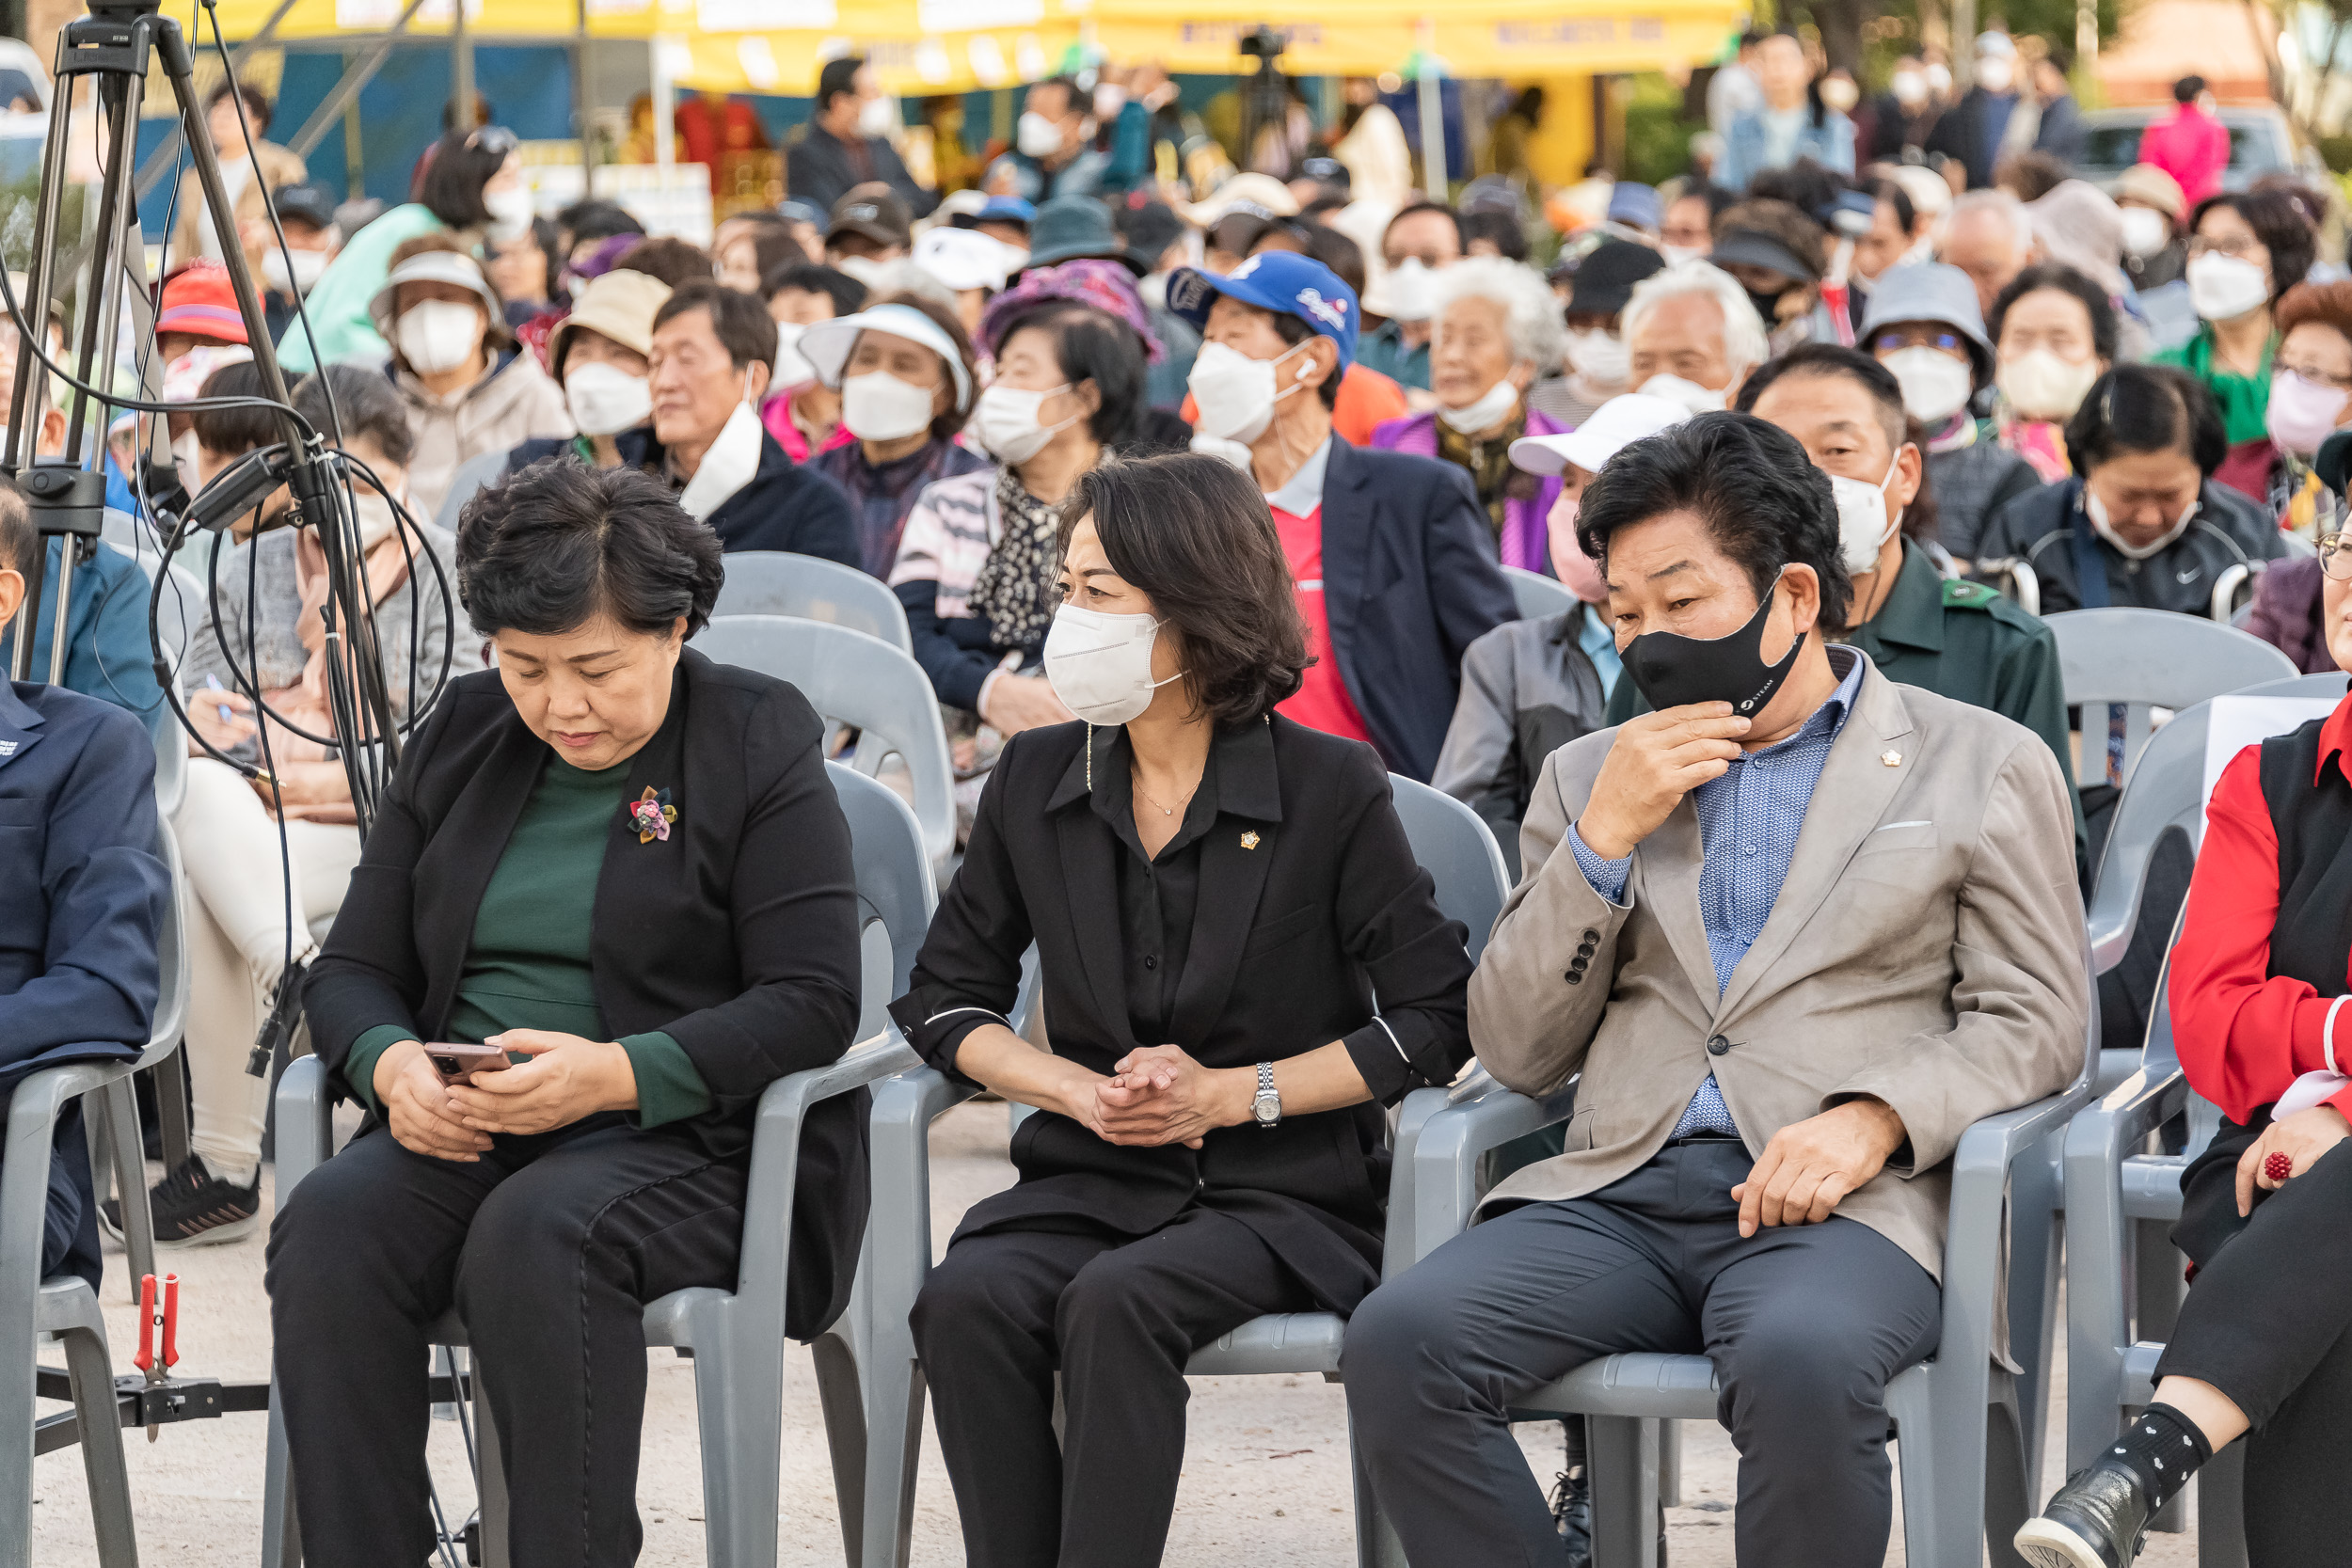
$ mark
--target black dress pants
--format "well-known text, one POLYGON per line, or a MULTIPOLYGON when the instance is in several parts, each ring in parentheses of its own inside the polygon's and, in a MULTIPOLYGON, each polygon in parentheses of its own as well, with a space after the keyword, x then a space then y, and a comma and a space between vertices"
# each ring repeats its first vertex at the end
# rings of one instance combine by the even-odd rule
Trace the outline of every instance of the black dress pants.
MULTIPOLYGON (((2186 1173, 2182 1236, 2193 1245, 2217 1233, 2225 1238, 2200 1264, 2155 1377, 2185 1376, 2206 1382, 2229 1397, 2251 1421, 2245 1457, 2244 1513, 2249 1568, 2316 1568, 2344 1560, 2344 1508, 2352 1468, 2352 1246, 2344 1243, 2345 1215, 2352 1212, 2352 1142, 2345 1141, 2275 1192, 2261 1194, 2250 1220, 2235 1220, 2233 1160, 2201 1161, 2186 1173), (2220 1223, 2191 1226, 2200 1215, 2220 1223)), ((2251 1138, 2233 1139, 2240 1152, 2251 1138)))
POLYGON ((957 1240, 929 1276, 911 1319, 972 1568, 1148 1568, 1161 1561, 1183 1463, 1188 1387, 1183 1370, 1193 1351, 1262 1314, 1312 1309, 1313 1304, 1279 1258, 1246 1224, 1212 1210, 1194 1208, 1159 1231, 1136 1240, 1078 1220, 1058 1230, 998 1229, 957 1240), (1065 1423, 1058 1446, 1053 1427, 1056 1370, 1061 1372, 1065 1423))
POLYGON ((498 1424, 510 1503, 510 1550, 516 1568, 632 1563, 643 1542, 634 1501, 646 1368, 641 1306, 677 1288, 734 1285, 746 1173, 675 1134, 640 1131, 615 1115, 534 1136, 504 1136, 475 1164, 414 1154, 379 1127, 363 1133, 281 1200, 266 1252, 278 1397, 283 1403, 306 1560, 319 1568, 412 1568, 433 1554, 426 1460, 429 1327, 454 1306, 485 1370, 480 1388, 498 1424))
POLYGON ((1514 1401, 1601 1355, 1628 1351, 1708 1355, 1720 1375, 1719 1418, 1740 1451, 1735 1537, 1740 1568, 1877 1568, 1885 1556, 1892 1509, 1883 1389, 1890 1377, 1932 1354, 1940 1334, 1940 1291, 1931 1275, 1893 1243, 1851 1219, 1769 1228, 1740 1240, 1729 1191, 1753 1164, 1740 1142, 1724 1140, 1671 1146, 1641 1169, 1587 1198, 1525 1205, 1471 1228, 1373 1292, 1350 1319, 1343 1366, 1358 1453, 1414 1568, 1565 1563, 1565 1549, 1507 1421, 1514 1401))

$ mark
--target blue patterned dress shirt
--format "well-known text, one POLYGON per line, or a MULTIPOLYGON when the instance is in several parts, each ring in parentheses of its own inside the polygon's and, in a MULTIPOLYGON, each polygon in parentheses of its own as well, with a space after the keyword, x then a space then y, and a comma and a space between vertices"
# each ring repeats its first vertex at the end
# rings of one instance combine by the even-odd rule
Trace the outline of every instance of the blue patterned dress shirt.
MULTIPOLYGON (((1723 774, 1692 792, 1703 843, 1699 898, 1720 996, 1739 963, 1760 935, 1784 883, 1814 788, 1854 701, 1866 659, 1854 649, 1834 646, 1826 650, 1840 685, 1793 736, 1761 751, 1742 752, 1723 774)), ((1676 1125, 1671 1137, 1710 1132, 1736 1137, 1739 1130, 1710 1072, 1676 1125)), ((1576 860, 1594 890, 1613 904, 1621 904, 1632 857, 1606 861, 1589 848, 1572 825, 1568 840, 1576 860)))

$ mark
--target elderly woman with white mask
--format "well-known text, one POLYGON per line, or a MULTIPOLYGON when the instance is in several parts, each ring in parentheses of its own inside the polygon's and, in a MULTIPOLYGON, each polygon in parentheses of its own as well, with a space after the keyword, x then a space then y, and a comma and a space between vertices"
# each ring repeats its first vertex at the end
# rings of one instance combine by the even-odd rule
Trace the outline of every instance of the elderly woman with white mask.
POLYGON ((1373 447, 1450 462, 1468 471, 1496 535, 1502 563, 1539 572, 1549 569, 1545 522, 1558 491, 1557 482, 1541 480, 1514 467, 1509 456, 1513 440, 1560 434, 1565 427, 1526 404, 1525 395, 1538 379, 1558 368, 1565 344, 1562 315, 1549 289, 1531 268, 1499 258, 1470 258, 1445 269, 1433 279, 1433 322, 1429 365, 1436 409, 1381 424, 1372 433, 1373 447))
POLYGON ((509 449, 532 437, 570 436, 576 430, 562 389, 516 344, 504 321, 503 307, 478 262, 447 236, 433 234, 407 241, 393 253, 393 265, 371 307, 378 328, 392 345, 391 378, 407 409, 416 450, 409 466, 410 492, 422 515, 436 514, 459 467, 477 456, 509 449))

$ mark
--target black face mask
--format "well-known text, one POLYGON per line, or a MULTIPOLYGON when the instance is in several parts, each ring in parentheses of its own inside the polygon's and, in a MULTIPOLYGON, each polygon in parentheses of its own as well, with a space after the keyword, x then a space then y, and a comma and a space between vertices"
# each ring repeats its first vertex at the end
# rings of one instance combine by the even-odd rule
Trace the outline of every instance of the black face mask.
POLYGON ((1769 332, 1778 325, 1778 302, 1787 290, 1769 293, 1758 293, 1752 290, 1747 292, 1750 300, 1769 332))
POLYGON ((1653 710, 1708 702, 1728 702, 1738 717, 1755 718, 1765 707, 1793 668, 1806 639, 1798 636, 1778 664, 1767 666, 1760 657, 1760 643, 1775 595, 1769 592, 1752 618, 1741 628, 1717 640, 1701 640, 1663 631, 1640 634, 1626 646, 1621 656, 1625 671, 1653 710))

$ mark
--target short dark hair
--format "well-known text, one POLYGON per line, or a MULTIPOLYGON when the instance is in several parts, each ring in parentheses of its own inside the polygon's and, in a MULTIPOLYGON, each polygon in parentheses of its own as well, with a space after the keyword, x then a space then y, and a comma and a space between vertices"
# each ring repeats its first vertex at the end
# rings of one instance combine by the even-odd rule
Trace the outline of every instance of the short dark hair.
POLYGON ((436 142, 416 198, 451 229, 477 229, 485 226, 492 219, 483 197, 483 186, 501 169, 511 148, 504 138, 485 138, 477 144, 477 133, 452 131, 436 142))
POLYGON ((2289 289, 2303 281, 2316 259, 2315 219, 2296 195, 2272 185, 2214 195, 2198 203, 2191 214, 2187 232, 2195 235, 2204 216, 2217 207, 2230 208, 2248 225, 2269 252, 2273 304, 2289 289))
POLYGON ((2026 267, 1997 294, 1987 323, 1989 338, 1997 348, 2008 311, 2019 298, 2041 290, 2053 290, 2072 295, 2082 303, 2089 313, 2094 350, 2101 358, 2113 362, 2118 351, 2119 326, 2116 309, 2105 291, 2078 271, 2062 263, 2047 262, 2026 267))
POLYGON ((1386 236, 1399 222, 1420 214, 1432 213, 1441 214, 1453 223, 1458 246, 1466 249, 1466 238, 1462 215, 1456 209, 1445 203, 1424 198, 1409 202, 1394 214, 1382 230, 1382 244, 1384 251, 1386 236))
POLYGON ((1633 442, 1615 454, 1584 492, 1579 514, 1578 541, 1586 553, 1606 566, 1607 541, 1615 531, 1681 510, 1698 515, 1723 551, 1745 572, 1759 605, 1788 564, 1807 564, 1820 579, 1822 627, 1842 629, 1848 623, 1852 589, 1841 557, 1836 504, 1828 475, 1813 465, 1795 437, 1749 413, 1715 412, 1699 415, 1653 437, 1633 442))
POLYGON ((676 287, 652 318, 651 330, 657 332, 673 319, 696 310, 707 311, 714 336, 727 351, 734 368, 739 371, 755 361, 769 366, 772 374, 778 341, 774 321, 755 296, 723 287, 708 277, 676 287))
POLYGON ((1311 224, 1306 227, 1306 255, 1327 268, 1361 298, 1366 287, 1366 265, 1361 246, 1347 234, 1330 225, 1311 224))
POLYGON ((1869 191, 1875 200, 1883 202, 1892 207, 1899 226, 1905 234, 1911 233, 1916 225, 1916 208, 1908 192, 1899 182, 1889 178, 1871 182, 1869 191))
MULTIPOLYGON (((32 522, 29 506, 14 480, 0 474, 0 570, 11 570, 29 576, 30 565, 41 543, 32 522)), ((20 607, 20 615, 36 613, 38 607, 20 607)))
POLYGON ((1739 195, 1710 182, 1693 181, 1689 182, 1665 205, 1669 208, 1676 202, 1687 199, 1698 199, 1706 204, 1708 214, 1708 226, 1711 234, 1714 220, 1741 198, 1739 195))
POLYGON ((569 236, 570 246, 576 247, 581 243, 604 239, 622 234, 644 234, 645 230, 640 221, 616 202, 601 198, 586 198, 558 211, 555 221, 561 234, 569 236))
POLYGON ((2117 364, 2092 386, 2064 430, 2067 451, 2077 472, 2084 474, 2112 459, 2127 454, 2176 451, 2189 456, 2209 479, 2227 455, 2229 446, 2224 424, 2205 383, 2178 368, 2149 364, 2117 364))
POLYGON ((1109 564, 1126 581, 1149 596, 1157 614, 1173 625, 1181 640, 1185 673, 1201 707, 1221 726, 1256 722, 1300 689, 1311 659, 1286 555, 1263 495, 1253 479, 1224 459, 1203 453, 1175 452, 1146 458, 1107 461, 1083 476, 1060 515, 1059 544, 1065 556, 1077 524, 1091 516, 1109 564))
POLYGON ((855 93, 854 77, 866 62, 863 56, 844 55, 826 62, 820 71, 815 96, 815 112, 821 114, 828 110, 835 98, 855 93))
POLYGON ((1081 92, 1075 79, 1064 72, 1041 79, 1032 85, 1032 90, 1037 87, 1057 87, 1065 94, 1064 115, 1075 110, 1083 110, 1087 105, 1087 99, 1081 92))
POLYGON ((2027 149, 2000 158, 1994 168, 1994 184, 2010 190, 2022 202, 2038 201, 2074 175, 2070 166, 2049 152, 2027 149))
POLYGON ((829 295, 836 317, 850 314, 862 309, 869 293, 867 286, 836 268, 804 261, 786 262, 766 273, 762 287, 762 300, 771 301, 776 294, 787 290, 829 295))
POLYGON ((1470 240, 1485 239, 1494 242, 1501 256, 1515 261, 1525 261, 1530 252, 1526 231, 1515 214, 1497 212, 1479 212, 1463 215, 1459 222, 1466 250, 1470 240))
POLYGON ((2206 90, 2207 83, 2201 76, 2192 73, 2177 80, 2172 86, 2171 91, 2176 103, 2185 105, 2192 103, 2206 90))
MULTIPOLYGON (((223 79, 206 98, 207 114, 233 92, 242 99, 252 135, 257 140, 264 135, 273 119, 273 106, 269 98, 257 87, 249 84, 223 79)), ((216 150, 226 154, 230 149, 216 150)))
POLYGON ((657 278, 675 291, 697 282, 714 283, 712 258, 707 250, 682 239, 668 236, 647 239, 628 248, 614 264, 614 270, 632 270, 657 278))
MULTIPOLYGON (((232 456, 278 443, 283 436, 278 418, 262 405, 247 403, 229 407, 196 409, 189 418, 199 442, 209 451, 232 456)), ((264 396, 261 372, 251 361, 243 361, 213 371, 198 391, 200 399, 231 398, 261 399, 264 396)))
MULTIPOLYGON (((1287 347, 1295 347, 1318 335, 1315 329, 1304 318, 1285 312, 1269 312, 1276 332, 1287 347)), ((1318 393, 1327 411, 1334 411, 1341 383, 1347 368, 1343 366, 1319 385, 1318 393)))
POLYGON ((1054 300, 1008 323, 995 338, 1001 348, 1018 332, 1035 327, 1052 338, 1057 369, 1073 389, 1089 380, 1095 385, 1101 401, 1089 424, 1089 433, 1099 444, 1114 447, 1133 439, 1146 406, 1146 363, 1141 341, 1133 326, 1091 307, 1066 300, 1054 300))
POLYGON ((415 441, 403 400, 390 380, 381 373, 348 362, 326 366, 300 381, 293 392, 293 407, 313 429, 331 435, 339 422, 344 443, 362 436, 371 437, 388 459, 405 467, 413 456, 415 441), (330 416, 327 393, 331 387, 334 406, 330 416))
POLYGON ((739 214, 749 226, 745 233, 736 238, 749 237, 754 248, 754 271, 763 280, 773 271, 796 261, 805 263, 806 253, 793 235, 790 224, 779 214, 764 213, 739 214))
MULTIPOLYGON (((1852 187, 1847 179, 1811 157, 1803 157, 1783 167, 1759 171, 1750 182, 1745 197, 1751 200, 1775 200, 1788 203, 1809 219, 1830 208, 1843 192, 1852 187)), ((1723 207, 1710 207, 1710 217, 1719 216, 1732 202, 1727 200, 1723 207)))
POLYGON ((873 303, 909 307, 933 323, 954 345, 961 369, 961 386, 969 389, 960 397, 955 394, 959 383, 955 366, 942 366, 951 395, 949 408, 933 417, 929 429, 932 440, 952 441, 970 420, 980 382, 973 346, 960 318, 951 308, 927 295, 906 292, 882 296, 873 303))
POLYGON ((1779 380, 1793 377, 1842 377, 1859 385, 1871 397, 1891 455, 1907 443, 1918 447, 1922 457, 1919 487, 1903 514, 1902 533, 1911 538, 1932 538, 1936 534, 1937 512, 1931 489, 1924 432, 1905 408, 1899 383, 1878 359, 1857 349, 1832 343, 1800 344, 1752 372, 1743 384, 1734 407, 1750 414, 1766 390, 1779 380))
POLYGON ((706 626, 724 576, 719 536, 682 509, 665 483, 631 467, 601 470, 564 454, 541 460, 469 499, 460 514, 457 543, 458 592, 474 630, 487 638, 505 628, 543 637, 566 632, 604 613, 639 634, 663 635, 683 616, 690 637, 706 626))

